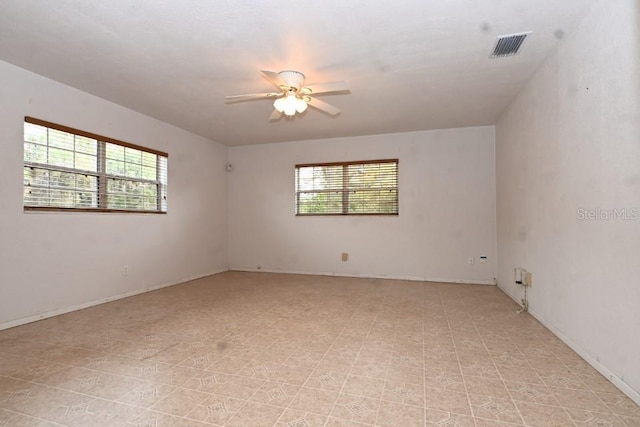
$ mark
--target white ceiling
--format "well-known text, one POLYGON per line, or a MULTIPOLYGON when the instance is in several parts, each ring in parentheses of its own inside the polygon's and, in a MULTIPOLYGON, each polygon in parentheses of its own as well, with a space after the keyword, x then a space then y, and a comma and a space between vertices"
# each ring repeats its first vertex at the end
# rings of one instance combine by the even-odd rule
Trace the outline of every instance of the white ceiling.
POLYGON ((568 34, 590 0, 333 0, 311 1, 257 0, 54 0, 3 0, 0 9, 0 59, 22 67, 225 144, 239 145, 494 124, 503 110, 562 37, 568 34), (322 99, 341 108, 342 114, 334 118, 311 108, 293 120, 268 121, 273 101, 263 100, 226 105, 223 96, 274 90, 258 70, 296 69, 306 74, 308 83, 345 80, 353 86, 351 94, 323 95, 322 99), (500 59, 488 59, 497 35, 534 31, 518 56, 500 59))

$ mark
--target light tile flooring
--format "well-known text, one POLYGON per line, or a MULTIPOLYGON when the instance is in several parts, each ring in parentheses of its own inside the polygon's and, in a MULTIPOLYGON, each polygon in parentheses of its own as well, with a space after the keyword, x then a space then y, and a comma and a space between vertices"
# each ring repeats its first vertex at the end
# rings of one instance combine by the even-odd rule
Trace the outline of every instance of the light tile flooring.
POLYGON ((0 426, 273 426, 479 426, 640 426, 640 409, 532 317, 515 313, 517 306, 496 287, 325 277, 230 272, 0 332, 0 426))

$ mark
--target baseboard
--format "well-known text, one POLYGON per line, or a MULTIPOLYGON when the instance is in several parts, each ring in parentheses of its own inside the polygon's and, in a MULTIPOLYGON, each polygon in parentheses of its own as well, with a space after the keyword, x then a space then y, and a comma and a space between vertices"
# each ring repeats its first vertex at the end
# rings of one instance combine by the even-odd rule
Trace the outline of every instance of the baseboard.
MULTIPOLYGON (((619 389, 627 396, 637 404, 640 405, 640 393, 630 386, 600 362, 586 350, 574 342, 567 336, 552 325, 545 319, 529 307, 528 313, 548 329, 575 352, 619 389)), ((516 297, 508 291, 498 284, 498 288, 517 303, 520 306, 520 298, 516 297)))
POLYGON ((494 281, 459 280, 459 279, 430 278, 414 276, 377 275, 365 274, 356 274, 329 272, 316 272, 289 270, 285 270, 246 268, 239 267, 235 268, 230 267, 230 271, 255 272, 260 272, 286 274, 313 275, 321 276, 365 278, 395 280, 418 281, 450 283, 466 284, 489 285, 495 285, 494 281))
POLYGON ((467 280, 454 279, 432 278, 423 278, 422 281, 433 282, 438 282, 456 284, 467 284, 476 285, 491 286, 495 286, 494 281, 489 281, 467 280))
POLYGON ((101 299, 61 309, 55 310, 2 323, 0 323, 0 330, 7 329, 60 315, 79 310, 102 304, 122 299, 141 294, 176 285, 228 271, 226 268, 219 270, 173 282, 169 282, 146 288, 136 290, 101 299))

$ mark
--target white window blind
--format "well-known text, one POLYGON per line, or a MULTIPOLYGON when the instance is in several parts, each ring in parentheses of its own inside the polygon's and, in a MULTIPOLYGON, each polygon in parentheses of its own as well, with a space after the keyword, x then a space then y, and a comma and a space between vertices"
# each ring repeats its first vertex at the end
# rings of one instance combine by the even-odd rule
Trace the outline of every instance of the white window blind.
POLYGON ((398 215, 398 159, 387 159, 383 160, 295 165, 295 171, 296 203, 295 207, 296 215, 398 215))
POLYGON ((121 212, 167 213, 167 179, 168 155, 165 153, 29 117, 25 117, 24 128, 24 192, 23 201, 25 210, 68 210, 121 212))

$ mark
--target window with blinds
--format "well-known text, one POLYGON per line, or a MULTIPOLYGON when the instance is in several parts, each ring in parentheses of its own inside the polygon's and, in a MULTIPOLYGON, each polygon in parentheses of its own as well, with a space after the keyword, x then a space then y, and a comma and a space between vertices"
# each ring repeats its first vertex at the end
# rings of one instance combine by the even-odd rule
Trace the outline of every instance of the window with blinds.
POLYGON ((168 154, 83 131, 25 116, 24 129, 24 185, 23 202, 25 210, 55 210, 121 212, 167 213, 167 170, 168 154))
POLYGON ((315 164, 295 165, 296 215, 398 215, 398 159, 315 164))

